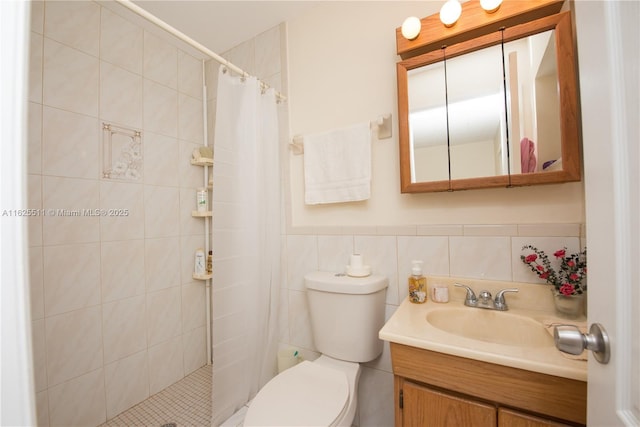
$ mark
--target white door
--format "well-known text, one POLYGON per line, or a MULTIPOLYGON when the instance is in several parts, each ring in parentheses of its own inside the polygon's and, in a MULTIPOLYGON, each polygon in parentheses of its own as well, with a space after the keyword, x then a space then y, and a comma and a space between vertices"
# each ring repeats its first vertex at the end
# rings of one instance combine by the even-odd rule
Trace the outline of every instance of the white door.
POLYGON ((639 177, 640 157, 638 147, 640 143, 639 79, 640 35, 638 29, 640 21, 640 1, 598 1, 580 0, 575 2, 583 133, 589 285, 588 311, 589 323, 601 323, 609 334, 611 345, 611 362, 606 365, 599 364, 590 356, 588 368, 588 425, 596 427, 605 426, 640 425, 640 281, 639 177))

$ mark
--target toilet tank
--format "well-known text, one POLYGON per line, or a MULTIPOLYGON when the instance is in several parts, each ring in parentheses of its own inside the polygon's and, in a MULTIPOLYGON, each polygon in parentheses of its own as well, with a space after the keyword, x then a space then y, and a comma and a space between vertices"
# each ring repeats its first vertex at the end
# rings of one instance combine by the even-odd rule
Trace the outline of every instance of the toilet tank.
POLYGON ((354 362, 366 362, 374 359, 382 353, 383 343, 377 336, 384 323, 385 302, 388 279, 382 276, 352 277, 342 274, 316 271, 305 275, 305 282, 314 342, 317 350, 323 354, 337 359, 354 362))

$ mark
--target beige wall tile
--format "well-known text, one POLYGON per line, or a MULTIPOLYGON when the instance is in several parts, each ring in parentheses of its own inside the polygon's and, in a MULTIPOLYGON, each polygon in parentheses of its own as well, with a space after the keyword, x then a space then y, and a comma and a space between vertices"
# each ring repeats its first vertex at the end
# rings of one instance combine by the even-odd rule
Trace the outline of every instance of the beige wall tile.
POLYGON ((204 144, 203 135, 203 105, 201 100, 184 94, 179 94, 178 99, 178 137, 182 140, 200 144, 204 144))
POLYGON ((48 396, 48 391, 44 391, 36 393, 36 413, 37 423, 38 427, 49 427, 49 412, 48 405, 49 407, 48 396))
MULTIPOLYGON (((48 317, 46 321, 46 347, 48 383, 50 387, 49 391, 53 393, 52 386, 63 383, 71 379, 101 368, 103 364, 102 349, 101 310, 99 305, 74 311, 56 316, 48 317)), ((50 402, 51 415, 53 425, 53 410, 55 406, 50 402)), ((51 399, 54 394, 49 394, 51 399)))
POLYGON ((179 286, 181 284, 180 273, 180 239, 177 237, 169 238, 145 239, 145 270, 146 286, 147 292, 153 292, 162 289, 179 286))
POLYGON ((145 216, 145 237, 150 238, 174 236, 179 236, 179 192, 178 188, 145 185, 144 190, 145 216))
POLYGON ((44 266, 43 257, 43 248, 35 246, 29 248, 28 252, 29 262, 29 282, 30 294, 31 316, 32 320, 40 319, 44 318, 44 289, 43 270, 44 266))
POLYGON ((108 419, 113 417, 142 401, 149 396, 149 383, 148 360, 147 351, 142 351, 105 366, 106 415, 108 419))
POLYGON ((190 161, 192 157, 193 150, 199 148, 202 144, 196 144, 183 141, 179 141, 179 185, 182 187, 191 188, 195 189, 195 188, 203 186, 204 182, 204 169, 203 167, 191 165, 190 161))
POLYGON ((125 240, 127 241, 104 242, 101 245, 101 267, 102 303, 145 294, 145 249, 144 240, 125 240))
POLYGON ((98 181, 70 178, 62 178, 45 176, 43 180, 43 209, 52 210, 53 216, 49 214, 43 218, 43 241, 44 245, 90 242, 96 242, 100 239, 99 216, 86 216, 81 214, 83 209, 95 209, 99 204, 99 185, 98 181))
POLYGON ((46 346, 45 320, 43 319, 32 321, 32 331, 33 365, 34 369, 35 391, 38 392, 46 390, 48 385, 47 380, 46 346))
POLYGON ((103 121, 128 126, 138 130, 142 129, 143 80, 141 76, 101 60, 100 67, 100 117, 103 121))
POLYGON ((29 2, 31 7, 30 11, 31 15, 31 20, 30 29, 35 32, 39 34, 43 34, 44 28, 44 1, 37 0, 33 0, 29 2))
POLYGON ((197 282, 189 283, 181 286, 182 298, 182 324, 183 332, 191 331, 194 329, 205 326, 206 322, 205 310, 199 309, 204 307, 206 303, 205 287, 204 282, 199 281, 197 282))
MULTIPOLYGON (((45 106, 43 110, 43 124, 42 153, 44 160, 42 167, 43 174, 64 177, 97 179, 99 175, 100 157, 100 125, 98 119, 84 115, 45 106)), ((94 206, 84 206, 89 209, 94 206)))
POLYGON ((43 58, 44 40, 42 35, 32 31, 31 34, 29 54, 29 75, 28 100, 32 102, 42 103, 43 77, 43 58))
POLYGON ((450 276, 502 280, 511 280, 512 274, 510 259, 511 259, 511 239, 507 237, 456 237, 449 238, 450 244, 450 253, 451 261, 450 276))
POLYGON ((42 105, 30 101, 28 108, 28 117, 27 166, 28 173, 33 174, 41 174, 42 172, 42 105))
POLYGON ((45 36, 64 44, 94 56, 98 56, 99 50, 100 18, 100 7, 97 3, 91 2, 65 1, 46 2, 45 13, 44 32, 45 36))
POLYGON ((43 101, 46 105, 94 117, 98 115, 99 63, 97 58, 61 44, 45 37, 44 44, 44 60, 43 101))
POLYGON ((202 101, 202 88, 203 84, 202 73, 202 62, 190 55, 180 50, 178 52, 178 90, 182 93, 198 99, 202 101))
POLYGON ((174 138, 148 132, 146 132, 144 142, 144 180, 145 184, 178 187, 180 180, 179 174, 180 166, 179 145, 177 140, 174 138))
POLYGON ((139 27, 118 15, 103 7, 101 17, 100 50, 101 59, 140 75, 142 74, 143 47, 143 30, 139 27))
POLYGON ((178 95, 177 91, 149 80, 144 79, 143 90, 144 127, 145 131, 153 132, 173 137, 178 137, 178 95))
POLYGON ((185 333, 183 337, 184 361, 184 373, 186 376, 206 364, 206 331, 204 326, 194 329, 185 333))
POLYGON ((150 394, 155 394, 184 376, 182 337, 178 336, 160 343, 150 348, 148 352, 149 362, 149 386, 150 394))
POLYGON ((144 52, 143 69, 144 77, 152 80, 165 86, 175 89, 177 88, 178 49, 164 40, 146 31, 144 33, 144 52))
POLYGON ((146 349, 147 345, 146 338, 146 318, 145 303, 146 299, 144 295, 119 300, 102 305, 103 346, 104 344, 104 364, 112 362, 146 349))
POLYGON ((144 188, 142 184, 126 183, 105 180, 100 182, 100 208, 106 210, 115 210, 124 209, 128 211, 127 215, 100 216, 100 229, 102 241, 138 239, 144 238, 145 225, 144 218, 145 209, 144 204, 144 188))
MULTIPOLYGON (((29 174, 27 177, 27 208, 32 209, 40 209, 43 207, 42 198, 42 183, 43 179, 41 175, 33 175, 29 174)), ((28 242, 29 246, 41 246, 43 243, 43 218, 42 211, 40 211, 40 215, 31 216, 27 218, 27 226, 28 242)))
POLYGON ((51 426, 98 426, 106 420, 104 376, 103 369, 98 369, 58 385, 49 389, 49 414, 51 426))
POLYGON ((97 242, 88 244, 78 244, 59 246, 49 246, 44 248, 44 300, 46 317, 100 304, 100 246, 97 242))
POLYGON ((148 293, 146 306, 147 312, 147 342, 150 347, 177 336, 179 340, 182 332, 181 317, 181 303, 180 305, 181 294, 179 286, 154 292, 148 293))

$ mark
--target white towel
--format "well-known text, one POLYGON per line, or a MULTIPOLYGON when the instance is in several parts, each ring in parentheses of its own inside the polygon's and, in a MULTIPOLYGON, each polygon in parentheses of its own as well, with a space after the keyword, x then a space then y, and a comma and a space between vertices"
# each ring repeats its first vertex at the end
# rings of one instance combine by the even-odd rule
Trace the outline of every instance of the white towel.
POLYGON ((364 200, 370 198, 371 164, 371 134, 368 122, 327 132, 304 136, 304 164, 305 186, 305 203, 311 205, 316 204, 346 202, 364 200))

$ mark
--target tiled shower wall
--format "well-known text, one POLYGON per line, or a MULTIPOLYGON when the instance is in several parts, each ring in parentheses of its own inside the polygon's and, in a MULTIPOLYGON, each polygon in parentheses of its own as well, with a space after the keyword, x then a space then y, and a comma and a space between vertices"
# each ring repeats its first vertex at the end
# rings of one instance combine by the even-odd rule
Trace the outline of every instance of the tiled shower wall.
POLYGON ((206 364, 205 297, 203 283, 192 281, 193 251, 204 244, 204 224, 190 215, 195 206, 195 188, 203 184, 203 169, 189 165, 192 150, 203 143, 202 62, 164 35, 145 28, 127 14, 91 1, 32 2, 28 166, 29 207, 36 209, 129 209, 124 217, 43 215, 30 217, 28 228, 35 374, 39 425, 98 425, 206 364), (102 178, 102 122, 142 131, 143 176, 139 181, 113 180, 102 178))
MULTIPOLYGON (((582 227, 577 224, 528 224, 524 225, 448 225, 442 226, 299 228, 290 229, 287 235, 283 257, 286 261, 286 275, 283 279, 281 297, 280 342, 302 350, 305 359, 313 359, 319 356, 313 342, 303 277, 307 272, 317 270, 344 272, 352 253, 362 254, 365 264, 370 265, 374 274, 384 275, 390 280, 387 291, 385 316, 387 320, 408 295, 407 279, 411 273, 411 260, 424 260, 423 270, 425 275, 536 283, 540 282, 519 259, 522 246, 532 244, 549 253, 566 246, 569 251, 576 252, 581 248, 582 227)), ((359 384, 358 413, 353 425, 365 426, 393 426, 393 378, 388 344, 385 344, 383 355, 363 366, 359 384)))

